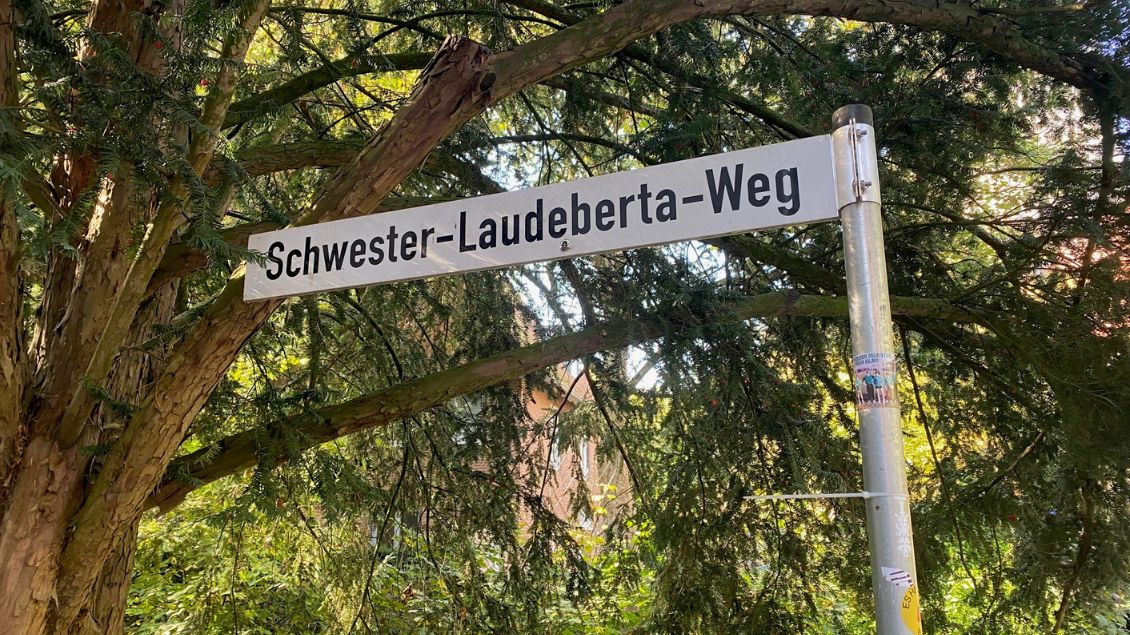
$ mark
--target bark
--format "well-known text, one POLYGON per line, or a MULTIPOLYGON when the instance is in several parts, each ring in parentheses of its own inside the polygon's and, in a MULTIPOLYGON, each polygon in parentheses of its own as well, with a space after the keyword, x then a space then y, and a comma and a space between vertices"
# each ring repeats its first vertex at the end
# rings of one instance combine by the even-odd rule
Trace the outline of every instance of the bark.
MULTIPOLYGON (((848 304, 845 297, 812 296, 772 293, 739 300, 711 314, 676 322, 660 316, 592 326, 581 331, 485 358, 323 409, 287 432, 300 451, 364 429, 390 424, 452 399, 596 352, 620 348, 707 323, 782 316, 813 317, 846 317, 848 304)), ((145 503, 167 511, 181 502, 190 492, 203 485, 254 466, 265 457, 276 462, 289 458, 287 451, 271 445, 274 440, 261 430, 250 430, 232 436, 172 462, 162 485, 145 503)), ((919 317, 963 323, 980 320, 974 313, 944 301, 920 298, 891 297, 891 309, 894 316, 919 317)))
MULTIPOLYGON (((22 298, 19 267, 19 240, 15 203, 6 195, 10 188, 0 188, 0 508, 4 507, 4 493, 7 489, 9 473, 17 459, 22 443, 23 427, 22 416, 26 371, 26 360, 22 318, 22 298)), ((18 103, 16 56, 16 41, 14 32, 15 10, 11 3, 6 0, 0 3, 0 117, 8 118, 18 103)), ((1 145, 8 147, 13 145, 7 135, 0 134, 1 145)), ((15 129, 16 121, 4 122, 3 130, 15 129)))
MULTIPOLYGON (((35 422, 19 469, 12 483, 11 497, 0 530, 0 562, 5 563, 0 576, 0 620, 15 632, 65 631, 82 625, 75 616, 105 613, 88 609, 89 585, 80 593, 62 597, 59 569, 71 518, 81 505, 88 458, 79 451, 79 446, 97 443, 100 436, 116 437, 117 431, 109 425, 87 430, 82 426, 95 402, 82 382, 83 360, 104 345, 109 354, 94 380, 100 382, 107 377, 120 344, 129 330, 137 306, 124 320, 112 318, 122 305, 120 289, 129 289, 130 277, 148 253, 143 246, 140 259, 131 264, 124 243, 137 218, 138 199, 131 179, 106 180, 87 231, 87 237, 76 267, 63 263, 49 274, 45 296, 48 310, 42 313, 38 336, 42 349, 36 406, 25 413, 25 422, 35 422), (68 397, 79 397, 85 404, 74 414, 73 428, 63 424, 62 413, 68 397)), ((148 28, 139 26, 137 14, 162 5, 107 1, 92 8, 91 27, 118 41, 140 67, 158 73, 157 47, 147 46, 148 28)), ((62 201, 76 201, 84 187, 93 157, 71 155, 56 163, 54 182, 64 187, 62 201)), ((199 134, 192 158, 201 170, 211 154, 210 139, 199 134)), ((220 117, 234 87, 234 77, 224 83, 225 68, 217 84, 230 92, 218 107, 204 108, 204 121, 217 112, 220 117)), ((93 58, 93 47, 81 54, 84 58, 93 58)), ((132 523, 124 523, 118 532, 128 530, 132 523)), ((130 364, 119 364, 118 375, 130 364)), ((103 416, 92 419, 105 424, 103 416)), ((97 576, 101 561, 92 573, 97 576)))
MULTIPOLYGON (((107 387, 110 397, 120 403, 135 403, 162 367, 163 350, 151 350, 145 344, 151 340, 155 327, 169 322, 176 309, 177 284, 171 284, 159 289, 142 309, 138 322, 126 342, 126 346, 115 361, 114 370, 107 387)), ((70 631, 90 634, 121 633, 124 627, 126 601, 130 582, 140 516, 133 519, 119 544, 104 566, 98 578, 90 605, 80 610, 70 631)), ((121 415, 102 403, 93 416, 98 432, 97 443, 104 446, 115 441, 121 433, 121 415)))
MULTIPOLYGON (((70 520, 81 504, 87 459, 77 445, 65 448, 40 429, 28 444, 13 487, 9 508, 21 512, 6 514, 0 526, 0 576, 0 612, 6 627, 17 633, 67 632, 73 622, 61 620, 56 610, 59 562, 70 520)), ((129 578, 128 561, 133 546, 123 543, 118 546, 117 562, 107 563, 102 574, 97 604, 77 607, 74 614, 83 616, 73 624, 92 632, 111 632, 101 628, 91 631, 92 624, 114 624, 124 619, 124 600, 129 578), (121 599, 115 606, 113 598, 121 599)), ((131 349, 120 356, 108 388, 115 400, 130 401, 146 387, 158 370, 159 359, 146 352, 131 349)), ((152 326, 167 320, 174 310, 175 287, 170 286, 158 292, 147 305, 139 327, 127 341, 134 344, 150 339, 152 326)), ((86 431, 82 446, 111 442, 121 430, 112 412, 100 410, 93 418, 99 425, 86 431)), ((135 526, 139 516, 126 526, 127 531, 135 526)))
MULTIPOLYGON (((84 236, 77 244, 78 256, 69 275, 74 281, 63 289, 54 289, 54 293, 64 290, 68 293, 65 308, 51 326, 48 349, 41 363, 37 398, 31 406, 32 418, 54 424, 61 419, 73 386, 85 394, 84 365, 73 361, 87 359, 97 346, 118 294, 130 269, 129 251, 132 245, 134 228, 151 214, 150 193, 140 190, 135 180, 132 164, 121 160, 108 175, 98 177, 100 189, 84 236)), ((142 24, 143 15, 157 21, 167 5, 146 0, 102 1, 93 7, 90 18, 91 28, 118 42, 140 71, 157 76, 165 66, 161 49, 152 45, 159 35, 142 24)), ((86 171, 94 156, 77 157, 71 165, 86 171)), ((163 24, 161 36, 177 41, 177 27, 163 24)), ((80 55, 89 63, 96 55, 94 45, 88 45, 80 55)), ((170 2, 167 7, 176 14, 183 2, 170 2)), ((132 122, 115 122, 118 126, 136 124, 132 122)))
MULTIPOLYGON (((130 263, 118 288, 109 296, 95 289, 79 291, 101 298, 110 308, 102 313, 106 318, 94 322, 90 330, 96 333, 92 347, 84 347, 76 351, 64 349, 73 357, 69 367, 83 370, 82 381, 65 384, 72 386, 66 399, 58 402, 66 405, 59 424, 62 442, 67 445, 76 441, 95 401, 85 383, 98 384, 104 380, 145 296, 150 280, 155 272, 174 233, 184 224, 188 190, 187 177, 176 176, 170 186, 170 192, 160 204, 139 248, 137 257, 130 263)), ((205 99, 199 128, 193 136, 188 151, 189 164, 197 176, 202 175, 213 156, 218 132, 234 93, 244 58, 260 22, 269 7, 269 0, 252 0, 241 9, 239 27, 225 41, 220 58, 224 60, 217 75, 214 86, 205 99)), ((45 418, 54 422, 54 416, 45 418)))
POLYGON ((92 605, 80 616, 79 625, 81 635, 118 635, 124 632, 125 611, 137 544, 137 536, 140 524, 139 519, 131 523, 118 547, 104 566, 98 580, 92 605))
POLYGON ((55 439, 38 433, 28 441, 8 501, 9 511, 0 523, 0 601, 0 619, 9 633, 47 633, 50 610, 58 580, 58 555, 62 549, 69 520, 79 501, 83 462, 76 447, 60 448, 55 439))

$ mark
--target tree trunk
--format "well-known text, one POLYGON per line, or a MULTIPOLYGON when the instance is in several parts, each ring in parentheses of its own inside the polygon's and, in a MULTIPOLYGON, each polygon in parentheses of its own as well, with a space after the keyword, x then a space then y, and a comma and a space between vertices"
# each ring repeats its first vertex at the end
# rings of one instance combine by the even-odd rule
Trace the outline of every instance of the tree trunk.
POLYGON ((125 612, 135 553, 140 519, 136 519, 132 524, 122 543, 104 566, 95 588, 93 602, 88 611, 81 613, 78 623, 78 632, 84 635, 118 635, 124 631, 125 612))
MULTIPOLYGON (((60 559, 70 519, 83 501, 85 478, 91 458, 80 448, 113 442, 121 432, 120 417, 100 403, 83 440, 68 449, 60 448, 55 439, 38 436, 28 443, 12 490, 8 508, 22 513, 7 513, 0 527, 0 613, 7 633, 71 632, 108 633, 121 632, 140 515, 127 524, 122 540, 104 565, 89 606, 67 607, 57 606, 56 588, 60 559), (67 624, 53 624, 56 614, 78 614, 78 618, 67 624)), ((176 283, 159 290, 139 313, 139 322, 128 337, 106 388, 110 398, 120 402, 136 402, 162 368, 163 355, 143 351, 142 346, 153 334, 153 326, 168 322, 175 313, 176 283)))
POLYGON ((8 510, 0 526, 0 618, 7 632, 32 634, 46 632, 59 569, 59 558, 63 548, 68 521, 80 502, 83 468, 77 445, 68 449, 61 449, 54 439, 37 434, 28 442, 9 497, 8 510))

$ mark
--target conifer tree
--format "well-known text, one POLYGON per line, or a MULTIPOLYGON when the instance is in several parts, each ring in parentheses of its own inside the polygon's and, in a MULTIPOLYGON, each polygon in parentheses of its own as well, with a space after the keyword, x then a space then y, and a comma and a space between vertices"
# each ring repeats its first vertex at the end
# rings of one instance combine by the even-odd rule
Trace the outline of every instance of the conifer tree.
MULTIPOLYGON (((539 504, 540 472, 516 474, 514 462, 537 463, 525 440, 548 430, 524 408, 532 387, 556 385, 555 367, 575 359, 593 389, 593 404, 569 419, 567 435, 600 435, 605 456, 624 463, 634 490, 630 518, 608 530, 613 546, 648 532, 635 566, 653 569, 651 627, 661 631, 797 632, 824 622, 816 598, 843 591, 867 614, 866 540, 857 506, 759 507, 744 502, 748 494, 783 490, 844 491, 859 487, 858 449, 846 380, 846 306, 838 229, 831 224, 288 300, 243 301, 248 235, 269 229, 346 218, 820 134, 836 106, 860 101, 875 108, 881 149, 892 299, 903 351, 900 389, 911 448, 913 490, 927 623, 986 632, 1061 631, 1114 607, 1128 580, 1130 270, 1126 154, 1130 144, 1130 14, 1125 3, 924 3, 911 0, 635 0, 573 4, 542 1, 272 3, 267 0, 0 0, 0 626, 14 633, 121 632, 142 516, 172 509, 225 476, 247 479, 239 514, 269 513, 308 527, 298 502, 315 500, 325 522, 367 514, 382 530, 405 510, 425 510, 431 562, 463 565, 442 575, 471 630, 530 630, 541 624, 560 581, 578 601, 601 585, 563 525, 539 504), (504 588, 490 587, 477 572, 475 544, 499 549, 504 588), (656 369, 656 385, 641 388, 626 367, 642 350, 656 369), (954 589, 971 615, 953 613, 943 598, 954 589), (517 509, 531 510, 530 526, 519 533, 517 509)), ((355 623, 379 616, 366 583, 355 623)))

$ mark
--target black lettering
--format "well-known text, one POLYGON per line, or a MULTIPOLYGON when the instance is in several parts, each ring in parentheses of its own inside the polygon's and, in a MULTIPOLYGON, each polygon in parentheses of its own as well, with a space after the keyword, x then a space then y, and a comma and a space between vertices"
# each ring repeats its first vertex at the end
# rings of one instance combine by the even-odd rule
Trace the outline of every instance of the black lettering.
POLYGON ((652 224, 652 219, 649 213, 648 203, 651 195, 646 183, 642 183, 640 187, 639 199, 641 204, 641 216, 644 224, 652 224))
POLYGON ((416 248, 418 243, 418 238, 416 232, 412 231, 409 231, 404 233, 402 237, 400 251, 402 259, 406 261, 414 259, 417 254, 416 248))
POLYGON ((319 255, 317 247, 311 246, 311 237, 305 238, 305 244, 303 268, 303 275, 317 274, 319 269, 319 255), (313 256, 313 263, 311 267, 311 256, 313 256))
POLYGON ((635 200, 635 195, 628 195, 619 197, 619 206, 620 228, 627 228, 627 212, 628 204, 635 200))
POLYGON ((478 242, 479 247, 483 249, 494 248, 497 244, 497 225, 493 218, 486 218, 480 224, 480 234, 478 242))
POLYGON ((767 175, 760 173, 755 173, 750 178, 747 185, 747 196, 751 204, 755 207, 761 207, 768 203, 771 198, 768 193, 770 189, 770 183, 767 175))
POLYGON ((510 216, 503 216, 502 221, 502 228, 501 239, 502 245, 507 246, 517 245, 520 240, 520 214, 514 214, 510 216))
POLYGON ((783 205, 778 208, 781 214, 788 216, 795 214, 800 209, 800 195, 797 168, 792 168, 779 170, 776 175, 776 180, 777 198, 779 202, 788 206, 783 205), (786 193, 785 180, 787 176, 789 182, 788 193, 786 193))
POLYGON ((729 170, 725 167, 721 167, 719 177, 715 179, 714 169, 706 170, 708 188, 714 212, 719 214, 722 210, 723 196, 728 196, 731 210, 736 210, 740 204, 740 194, 737 185, 741 181, 744 164, 737 164, 734 169, 735 179, 731 181, 729 170))
POLYGON ((603 199, 596 204, 595 213, 595 224, 597 229, 601 231, 607 231, 613 228, 614 224, 613 218, 615 214, 615 205, 611 200, 603 199))
POLYGON ((539 198, 535 210, 528 213, 525 218, 525 238, 526 242, 535 242, 543 240, 543 200, 539 198))
POLYGON ((466 212, 460 212, 459 229, 459 250, 461 253, 476 250, 476 246, 472 244, 468 244, 466 240, 466 231, 467 225, 466 212))
POLYGON ((658 203, 656 210, 656 219, 660 222, 667 222, 677 219, 676 198, 675 192, 667 188, 657 192, 656 199, 658 203))
POLYGON ((363 266, 365 262, 366 248, 364 239, 356 239, 350 245, 350 266, 354 268, 359 268, 363 266))
POLYGON ((389 262, 397 262, 396 251, 396 239, 398 235, 394 226, 390 225, 387 237, 387 245, 388 249, 387 254, 389 262))
POLYGON ((421 252, 420 254, 421 258, 427 258, 428 240, 435 232, 435 227, 432 228, 426 228, 421 231, 421 252))
POLYGON ((555 207, 549 212, 548 225, 547 231, 551 238, 562 238, 566 233, 567 214, 565 209, 561 207, 555 207))
POLYGON ((272 243, 268 250, 268 257, 267 259, 269 264, 266 273, 268 280, 276 280, 282 275, 283 269, 283 262, 279 257, 275 256, 275 252, 285 250, 285 245, 281 242, 276 241, 272 243), (278 267, 272 273, 271 266, 278 267))
POLYGON ((578 193, 573 193, 571 197, 572 205, 572 235, 582 235, 588 233, 591 225, 590 212, 590 206, 586 203, 580 203, 578 193))
POLYGON ((375 255, 368 257, 369 264, 378 265, 384 260, 383 246, 384 239, 378 236, 373 238, 372 238, 369 244, 369 252, 375 255))
POLYGON ((292 250, 287 254, 286 269, 286 273, 288 277, 296 277, 302 273, 302 269, 295 263, 295 260, 302 257, 303 253, 301 250, 292 250))
POLYGON ((322 245, 322 249, 325 262, 326 271, 328 272, 342 269, 348 249, 349 242, 345 241, 342 242, 322 245))

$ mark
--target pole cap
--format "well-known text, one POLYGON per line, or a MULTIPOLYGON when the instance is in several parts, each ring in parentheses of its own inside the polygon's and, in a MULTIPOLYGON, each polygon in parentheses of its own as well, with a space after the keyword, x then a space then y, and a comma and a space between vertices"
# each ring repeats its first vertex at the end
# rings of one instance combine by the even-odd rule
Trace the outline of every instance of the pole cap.
POLYGON ((833 130, 849 125, 852 119, 855 119, 856 123, 874 126, 874 120, 872 111, 869 106, 861 104, 850 104, 837 109, 833 114, 833 130))

